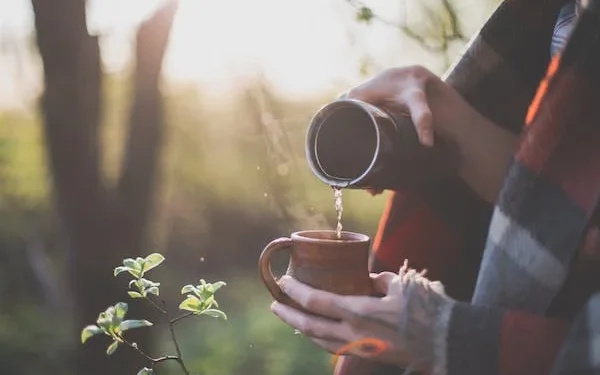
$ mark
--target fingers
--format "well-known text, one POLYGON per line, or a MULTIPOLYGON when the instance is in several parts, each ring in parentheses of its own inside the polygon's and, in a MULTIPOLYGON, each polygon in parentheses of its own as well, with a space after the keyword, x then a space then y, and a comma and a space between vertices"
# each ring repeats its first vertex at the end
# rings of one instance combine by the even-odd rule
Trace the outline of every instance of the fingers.
POLYGON ((346 94, 345 98, 351 98, 371 103, 376 105, 382 102, 394 108, 394 112, 410 117, 414 124, 420 141, 424 145, 429 147, 434 145, 434 132, 433 115, 423 88, 412 88, 398 92, 395 97, 386 100, 382 99, 382 94, 373 89, 369 89, 369 85, 361 85, 350 91, 346 94))
POLYGON ((437 281, 433 281, 428 285, 430 289, 439 294, 445 295, 445 290, 444 286, 441 282, 437 281))
POLYGON ((325 291, 315 289, 288 276, 283 276, 279 283, 283 291, 291 298, 300 304, 303 308, 316 314, 328 317, 334 319, 342 319, 346 314, 340 307, 345 305, 343 301, 344 297, 325 291))
POLYGON ((338 94, 337 98, 338 100, 347 99, 349 97, 349 93, 350 92, 347 91, 343 92, 339 94, 338 94))
POLYGON ((353 321, 360 318, 356 311, 364 312, 368 311, 374 300, 378 300, 378 298, 367 296, 350 296, 340 295, 321 290, 316 289, 304 284, 289 276, 283 276, 280 280, 279 284, 284 292, 304 309, 316 315, 338 320, 353 321))
POLYGON ((339 355, 340 351, 340 349, 344 347, 344 343, 342 341, 321 339, 309 337, 311 341, 328 352, 335 355, 339 355))
POLYGON ((376 105, 380 104, 392 106, 397 111, 408 111, 416 129, 420 142, 426 146, 433 146, 434 138, 433 116, 426 93, 427 83, 434 75, 422 67, 415 66, 403 68, 392 68, 348 91, 346 97, 361 100, 376 105))
POLYGON ((379 195, 379 194, 383 193, 384 190, 382 189, 367 189, 367 192, 373 196, 379 195))
POLYGON ((402 101, 408 109, 411 118, 415 126, 420 142, 426 146, 433 146, 434 140, 434 136, 433 115, 428 103, 425 92, 421 90, 414 90, 402 94, 402 101))
POLYGON ((363 101, 369 103, 374 104, 380 101, 381 92, 377 91, 377 86, 376 82, 377 76, 351 89, 343 94, 340 98, 347 99, 354 99, 363 101), (372 86, 376 86, 375 89, 371 89, 372 86))
POLYGON ((379 355, 387 349, 387 344, 381 340, 370 338, 354 341, 356 342, 346 342, 335 340, 330 340, 314 338, 310 338, 312 342, 330 353, 338 356, 351 355, 356 355, 367 358, 379 355))
POLYGON ((394 279, 397 275, 391 272, 383 272, 381 273, 371 273, 370 275, 373 285, 374 290, 378 293, 387 294, 390 284, 394 279))
POLYGON ((314 316, 302 312, 278 302, 274 302, 271 306, 271 311, 285 323, 298 330, 305 335, 315 339, 342 341, 348 337, 348 328, 341 323, 332 320, 314 316))

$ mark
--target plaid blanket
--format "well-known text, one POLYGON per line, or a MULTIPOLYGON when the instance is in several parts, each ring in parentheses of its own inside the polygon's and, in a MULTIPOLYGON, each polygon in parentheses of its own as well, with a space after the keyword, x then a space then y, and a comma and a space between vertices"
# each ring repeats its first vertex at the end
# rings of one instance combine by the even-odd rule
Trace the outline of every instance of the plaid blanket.
MULTIPOLYGON (((495 208, 479 200, 461 181, 452 180, 418 191, 396 191, 391 194, 374 241, 371 268, 375 271, 389 270, 396 272, 406 258, 415 269, 427 268, 430 279, 443 281, 449 295, 460 301, 451 310, 445 334, 445 345, 436 367, 437 374, 487 375, 600 373, 600 282, 600 220, 594 219, 600 191, 600 0, 584 1, 566 46, 551 58, 550 41, 563 37, 555 33, 557 18, 566 0, 507 0, 502 3, 447 74, 445 80, 460 92, 469 103, 500 126, 522 136, 495 208)), ((401 374, 400 369, 350 357, 338 361, 336 375, 401 374)))

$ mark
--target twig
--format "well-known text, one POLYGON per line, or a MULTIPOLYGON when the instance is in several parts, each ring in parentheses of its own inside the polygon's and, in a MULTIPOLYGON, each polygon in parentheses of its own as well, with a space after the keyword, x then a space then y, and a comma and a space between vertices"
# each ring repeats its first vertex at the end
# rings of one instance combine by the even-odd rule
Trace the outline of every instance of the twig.
POLYGON ((152 363, 156 363, 164 361, 168 359, 176 359, 174 358, 168 358, 169 356, 162 357, 157 359, 153 358, 143 351, 136 345, 138 344, 132 343, 130 342, 121 335, 119 335, 118 338, 121 342, 125 344, 132 349, 152 363))
POLYGON ((170 320, 170 325, 174 325, 181 320, 182 320, 195 314, 193 312, 189 312, 174 318, 170 320))
POLYGON ((164 307, 163 310, 164 310, 169 321, 169 329, 171 336, 173 342, 175 347, 178 359, 177 361, 185 375, 191 375, 185 364, 183 360, 182 353, 175 333, 174 326, 170 317, 165 301, 161 301, 164 307))
MULTIPOLYGON (((422 47, 431 52, 447 52, 448 48, 448 42, 456 40, 465 41, 467 40, 466 36, 463 34, 459 24, 456 12, 448 0, 441 0, 442 5, 450 20, 450 31, 449 33, 444 30, 440 44, 441 45, 433 45, 427 42, 426 38, 418 34, 414 31, 404 24, 399 24, 389 20, 373 12, 371 17, 381 23, 401 30, 406 35, 419 43, 422 47)), ((349 5, 358 10, 365 8, 369 8, 361 0, 345 0, 349 5)))
MULTIPOLYGON (((167 361, 172 360, 180 362, 180 358, 176 356, 169 355, 157 358, 153 358, 140 349, 137 345, 126 340, 123 336, 119 336, 119 338, 122 342, 152 363, 150 368, 154 369, 157 364, 167 361)), ((187 372, 186 375, 190 375, 187 372)))
POLYGON ((166 309, 165 309, 161 307, 157 304, 148 296, 146 296, 145 299, 147 301, 154 307, 162 313, 162 314, 167 315, 168 315, 166 309))
POLYGON ((158 363, 168 360, 174 360, 178 363, 185 375, 191 375, 185 364, 182 357, 182 353, 175 333, 174 327, 177 322, 192 315, 192 312, 186 313, 180 316, 173 318, 172 319, 164 300, 159 299, 162 307, 157 304, 148 294, 144 299, 148 301, 153 306, 163 314, 165 315, 168 320, 169 331, 176 350, 176 356, 166 356, 156 359, 151 358, 142 351, 135 345, 129 344, 124 338, 123 341, 136 350, 153 363, 153 366, 158 363))

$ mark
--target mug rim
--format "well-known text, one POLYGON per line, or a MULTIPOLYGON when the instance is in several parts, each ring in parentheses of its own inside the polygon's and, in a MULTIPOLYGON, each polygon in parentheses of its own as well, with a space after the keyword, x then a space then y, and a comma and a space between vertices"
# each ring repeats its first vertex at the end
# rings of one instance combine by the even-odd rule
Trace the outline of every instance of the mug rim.
POLYGON ((303 242, 316 243, 341 244, 340 245, 351 243, 364 243, 370 241, 370 237, 366 234, 348 231, 341 231, 342 235, 349 235, 354 238, 345 239, 339 240, 335 239, 321 238, 316 238, 308 236, 309 234, 324 233, 336 233, 336 230, 326 229, 317 229, 313 230, 308 230, 298 231, 291 234, 291 239, 303 242))

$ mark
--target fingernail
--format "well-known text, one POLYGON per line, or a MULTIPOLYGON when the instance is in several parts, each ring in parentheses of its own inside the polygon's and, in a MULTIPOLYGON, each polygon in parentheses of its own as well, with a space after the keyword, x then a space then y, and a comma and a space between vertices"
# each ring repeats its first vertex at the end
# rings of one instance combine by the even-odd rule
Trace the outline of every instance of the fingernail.
POLYGON ((279 308, 279 303, 276 301, 275 301, 271 304, 270 308, 271 312, 275 313, 276 315, 279 308))
POLYGON ((434 141, 433 134, 431 131, 422 131, 421 133, 420 140, 423 145, 428 146, 433 146, 434 141))
POLYGON ((380 194, 384 191, 381 189, 368 189, 367 191, 373 196, 375 196, 380 194))
POLYGON ((289 276, 285 275, 281 277, 278 282, 279 287, 285 292, 286 290, 286 285, 290 278, 289 276))

